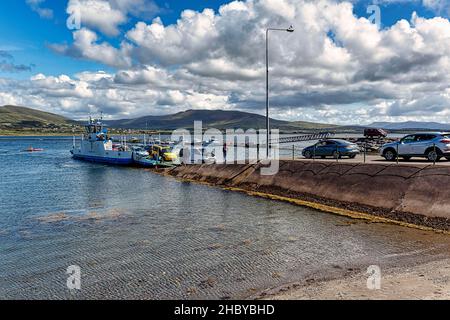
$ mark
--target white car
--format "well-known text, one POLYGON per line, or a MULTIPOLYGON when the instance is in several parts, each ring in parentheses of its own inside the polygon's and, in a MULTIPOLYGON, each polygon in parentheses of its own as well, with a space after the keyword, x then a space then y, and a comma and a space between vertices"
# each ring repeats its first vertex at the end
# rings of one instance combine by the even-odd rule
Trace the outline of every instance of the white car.
POLYGON ((208 153, 206 152, 205 148, 201 147, 185 147, 179 151, 179 158, 181 162, 181 163, 186 164, 204 164, 202 163, 211 164, 216 163, 216 158, 214 154, 208 153), (187 152, 187 154, 184 153, 187 152))
POLYGON ((425 158, 430 161, 438 161, 443 157, 450 161, 450 133, 434 132, 425 132, 423 133, 419 133, 408 135, 403 138, 399 141, 385 144, 380 148, 380 155, 384 157, 386 160, 391 161, 395 160, 397 156, 409 161, 413 157, 420 157, 425 158))

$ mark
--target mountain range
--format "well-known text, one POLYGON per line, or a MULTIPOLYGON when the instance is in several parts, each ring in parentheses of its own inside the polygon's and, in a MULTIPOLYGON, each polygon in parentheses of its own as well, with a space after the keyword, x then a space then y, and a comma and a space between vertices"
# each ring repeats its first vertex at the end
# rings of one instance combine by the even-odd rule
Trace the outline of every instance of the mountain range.
MULTIPOLYGON (((153 116, 145 116, 132 119, 109 120, 104 122, 112 128, 130 129, 171 130, 179 128, 184 128, 189 129, 193 128, 194 121, 202 121, 203 128, 231 129, 239 128, 244 129, 254 128, 255 129, 265 128, 265 117, 261 115, 239 111, 209 110, 189 110, 169 115, 153 116)), ((84 122, 74 120, 55 114, 25 107, 15 106, 4 106, 0 108, 0 129, 48 128, 55 127, 62 127, 67 128, 75 126, 82 126, 84 122)), ((391 122, 375 122, 367 126, 340 126, 329 124, 318 123, 299 121, 287 121, 271 119, 271 126, 284 131, 317 130, 352 131, 360 131, 366 127, 382 128, 393 131, 410 130, 427 130, 450 131, 450 124, 439 123, 435 122, 418 122, 412 121, 395 123, 391 122)))
MULTIPOLYGON (((158 116, 145 116, 140 118, 104 121, 110 126, 115 127, 137 129, 168 130, 173 130, 179 128, 193 129, 194 121, 202 121, 203 128, 232 129, 247 129, 251 128, 256 129, 265 128, 266 124, 266 117, 256 114, 238 111, 208 110, 188 110, 174 114, 158 116)), ((284 130, 319 129, 332 128, 337 126, 334 125, 306 122, 301 121, 293 122, 271 119, 271 126, 284 130)))
MULTIPOLYGON (((110 120, 105 120, 104 123, 113 128, 129 129, 172 130, 179 128, 191 129, 194 125, 194 121, 202 121, 203 128, 231 129, 247 129, 252 128, 256 129, 265 128, 266 124, 266 118, 260 115, 238 111, 206 110, 189 110, 175 114, 158 116, 146 116, 132 119, 110 120)), ((16 129, 25 128, 40 128, 52 125, 60 126, 83 125, 85 122, 73 120, 54 114, 24 107, 14 106, 4 106, 0 108, 0 128, 16 129)), ((299 121, 291 122, 271 119, 271 126, 284 130, 295 131, 295 130, 322 129, 328 129, 335 128, 338 126, 333 125, 299 121)))
POLYGON ((369 125, 370 127, 387 129, 388 130, 429 130, 446 131, 450 131, 450 124, 439 123, 435 122, 426 122, 409 121, 405 122, 401 122, 397 123, 391 122, 375 122, 369 125))

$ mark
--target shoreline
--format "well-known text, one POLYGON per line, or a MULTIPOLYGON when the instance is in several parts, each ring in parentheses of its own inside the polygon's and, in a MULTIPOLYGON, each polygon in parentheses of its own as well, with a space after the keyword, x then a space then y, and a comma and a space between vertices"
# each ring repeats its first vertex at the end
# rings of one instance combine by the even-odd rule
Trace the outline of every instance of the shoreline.
POLYGON ((381 271, 381 278, 380 289, 371 290, 367 288, 367 280, 369 275, 364 271, 327 280, 307 280, 305 284, 293 283, 273 289, 269 289, 259 294, 253 299, 264 300, 387 300, 410 300, 414 299, 435 300, 450 300, 450 258, 440 259, 411 266, 392 267, 381 271))
MULTIPOLYGON (((392 299, 396 300, 415 299, 450 299, 450 259, 445 248, 444 257, 438 248, 434 256, 423 256, 414 252, 408 254, 415 256, 413 262, 409 263, 407 259, 390 262, 382 273, 381 290, 368 290, 367 285, 367 274, 360 264, 344 266, 333 266, 320 272, 318 278, 314 275, 273 288, 262 289, 255 294, 245 297, 245 299, 256 300, 372 300, 392 299)), ((310 208, 324 212, 366 221, 370 223, 380 223, 391 224, 437 234, 450 235, 449 230, 442 230, 385 218, 370 214, 351 211, 336 207, 321 207, 318 203, 256 192, 232 187, 226 187, 210 182, 176 177, 170 174, 171 169, 152 170, 156 174, 172 177, 179 181, 199 184, 268 199, 286 202, 310 208)))
POLYGON ((432 168, 426 168, 407 165, 392 167, 388 165, 370 164, 360 165, 356 164, 314 163, 286 161, 281 161, 280 171, 277 175, 269 177, 259 176, 260 165, 203 165, 181 166, 168 170, 152 170, 181 180, 206 184, 251 195, 308 207, 329 213, 376 222, 388 223, 443 233, 450 234, 450 221, 447 209, 450 205, 444 189, 438 188, 427 190, 428 194, 424 194, 422 188, 422 181, 428 184, 433 181, 435 175, 441 173, 446 175, 450 168, 437 166, 432 168), (386 182, 391 184, 393 179, 398 181, 398 190, 381 188, 386 182), (347 189, 345 183, 341 185, 336 178, 337 172, 343 172, 341 179, 346 179, 347 189), (429 202, 422 202, 417 196, 429 198, 429 202), (371 187, 373 191, 373 197, 367 193, 371 187), (430 177, 425 173, 430 170, 430 177), (429 206, 430 200, 433 205, 429 206))
MULTIPOLYGON (((0 137, 5 137, 12 138, 16 137, 20 138, 27 137, 50 137, 48 138, 57 137, 73 137, 74 135, 73 133, 65 133, 45 134, 33 133, 29 132, 31 133, 22 133, 20 134, 16 133, 10 134, 0 133, 0 137)), ((82 133, 77 133, 76 136, 80 135, 82 133)))
MULTIPOLYGON (((408 222, 399 220, 391 219, 380 214, 369 213, 363 210, 359 211, 357 207, 351 205, 351 208, 347 205, 337 202, 330 203, 327 199, 319 199, 315 197, 305 200, 305 195, 301 198, 288 197, 282 196, 276 193, 269 193, 254 191, 246 189, 233 187, 229 187, 199 180, 175 177, 169 173, 170 169, 147 169, 154 173, 173 178, 181 182, 188 182, 205 185, 211 187, 219 188, 230 191, 243 193, 252 196, 277 201, 285 202, 300 206, 309 208, 330 214, 366 221, 370 223, 381 223, 390 224, 421 230, 426 231, 430 231, 441 234, 450 235, 450 231, 449 227, 445 226, 446 229, 440 229, 429 225, 436 220, 428 219, 428 225, 408 222)), ((376 210, 378 208, 371 208, 372 210, 376 210)))
MULTIPOLYGON (((368 209, 360 206, 330 201, 309 195, 297 195, 293 197, 280 196, 279 193, 271 193, 251 191, 245 189, 233 188, 223 188, 226 190, 241 192, 253 196, 279 201, 291 203, 297 205, 314 209, 319 211, 355 219, 365 220, 374 223, 382 223, 393 224, 401 226, 450 235, 450 231, 446 225, 444 226, 441 220, 428 219, 427 223, 409 222, 405 220, 396 220, 390 217, 390 215, 375 208, 368 209), (440 226, 448 229, 440 229, 439 226, 440 226), (441 225, 436 224, 441 222, 441 225)), ((416 216, 421 220, 419 215, 410 214, 416 216)))

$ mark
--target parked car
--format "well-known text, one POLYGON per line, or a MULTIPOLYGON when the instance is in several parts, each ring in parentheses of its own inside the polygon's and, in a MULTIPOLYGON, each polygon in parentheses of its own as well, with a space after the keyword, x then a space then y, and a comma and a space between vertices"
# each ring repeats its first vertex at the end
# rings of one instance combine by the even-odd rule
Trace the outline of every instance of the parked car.
POLYGON ((450 133, 432 132, 427 132, 425 133, 419 133, 408 135, 403 138, 399 141, 385 144, 380 148, 380 155, 384 157, 386 160, 391 161, 395 160, 397 156, 409 161, 413 157, 420 157, 428 159, 430 161, 438 161, 443 157, 450 161, 450 133))
POLYGON ((360 153, 358 145, 345 140, 337 139, 327 139, 320 141, 314 145, 307 147, 303 149, 302 154, 305 158, 310 159, 314 157, 319 157, 324 158, 328 156, 335 158, 341 158, 342 156, 346 156, 350 158, 354 158, 360 153))
POLYGON ((205 147, 193 147, 192 146, 183 148, 179 151, 179 158, 181 163, 186 164, 203 164, 201 163, 211 164, 216 163, 217 159, 214 153, 209 153, 207 152, 205 147))
POLYGON ((367 137, 372 138, 376 137, 381 138, 387 137, 388 133, 385 130, 377 128, 368 128, 364 130, 364 136, 367 137))

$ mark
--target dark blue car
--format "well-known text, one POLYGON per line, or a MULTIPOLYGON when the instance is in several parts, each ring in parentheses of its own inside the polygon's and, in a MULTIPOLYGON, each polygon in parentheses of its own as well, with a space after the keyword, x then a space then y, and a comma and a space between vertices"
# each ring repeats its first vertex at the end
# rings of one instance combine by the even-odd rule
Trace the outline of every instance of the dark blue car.
POLYGON ((329 139, 325 140, 322 140, 312 146, 307 147, 303 149, 302 154, 305 158, 310 159, 314 157, 319 157, 323 158, 327 157, 340 158, 344 156, 351 158, 354 158, 360 153, 358 145, 345 140, 337 139, 329 139))

